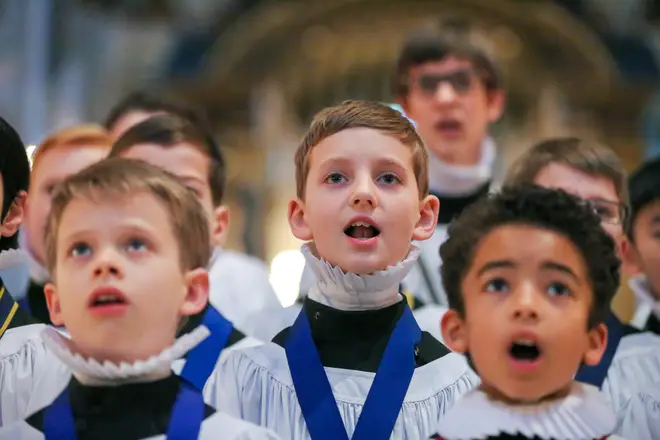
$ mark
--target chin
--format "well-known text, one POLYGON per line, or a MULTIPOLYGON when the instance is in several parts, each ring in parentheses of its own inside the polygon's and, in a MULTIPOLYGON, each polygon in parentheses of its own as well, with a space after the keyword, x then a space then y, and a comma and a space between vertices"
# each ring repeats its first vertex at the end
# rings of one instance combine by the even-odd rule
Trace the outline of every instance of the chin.
POLYGON ((339 264, 339 267, 345 272, 349 273, 354 273, 360 275, 366 275, 370 274, 387 269, 390 265, 385 262, 371 262, 364 258, 357 261, 344 262, 344 264, 339 264))

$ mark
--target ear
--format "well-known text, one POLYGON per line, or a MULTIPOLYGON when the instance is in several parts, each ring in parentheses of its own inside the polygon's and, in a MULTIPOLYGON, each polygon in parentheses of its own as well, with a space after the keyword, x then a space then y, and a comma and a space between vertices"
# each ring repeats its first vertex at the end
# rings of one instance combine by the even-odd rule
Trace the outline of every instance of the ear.
POLYGON ((626 238, 621 244, 620 248, 622 261, 623 271, 626 274, 632 276, 637 274, 643 271, 638 251, 634 243, 630 241, 626 238))
POLYGON ((421 241, 429 239, 434 234, 438 219, 440 205, 440 201, 436 196, 428 195, 420 203, 420 214, 419 219, 414 229, 412 238, 417 241, 421 241))
POLYGON ((505 94, 503 90, 494 90, 492 91, 487 91, 488 109, 488 118, 489 122, 493 123, 500 119, 503 113, 505 105, 505 94))
POLYGON ((181 316, 187 316, 194 315, 201 312, 207 304, 209 299, 209 283, 208 272, 202 268, 198 268, 189 271, 184 275, 187 289, 185 297, 180 309, 181 316))
POLYGON ((213 226, 212 235, 212 241, 215 246, 224 247, 228 238, 229 230, 229 208, 224 205, 220 205, 213 210, 212 215, 212 222, 213 226))
POLYGON ((300 199, 290 200, 288 207, 288 219, 291 231, 294 236, 300 240, 305 241, 309 241, 313 240, 313 235, 309 227, 305 218, 305 207, 303 202, 300 199))
POLYGON ((47 283, 44 287, 44 293, 51 320, 54 325, 59 326, 64 326, 64 321, 62 315, 61 306, 59 296, 56 285, 52 283, 47 283))
POLYGON ((586 365, 596 365, 600 362, 606 348, 607 344, 608 331, 606 325, 602 323, 588 332, 588 346, 584 356, 583 360, 586 365))
POLYGON ((455 309, 449 309, 443 316, 440 323, 442 336, 446 345, 453 351, 459 353, 463 353, 467 352, 469 348, 468 343, 464 320, 455 309))
POLYGON ((26 202, 27 198, 27 193, 21 190, 12 203, 0 226, 0 236, 10 237, 17 233, 25 215, 26 202))

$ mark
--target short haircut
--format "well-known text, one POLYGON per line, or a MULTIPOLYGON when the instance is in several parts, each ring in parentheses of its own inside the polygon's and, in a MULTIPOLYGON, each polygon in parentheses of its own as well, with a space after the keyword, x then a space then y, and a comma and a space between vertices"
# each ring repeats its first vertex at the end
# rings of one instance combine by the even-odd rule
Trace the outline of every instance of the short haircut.
POLYGON ((43 156, 50 151, 68 148, 91 147, 98 147, 110 149, 112 145, 112 139, 109 134, 102 126, 95 124, 81 124, 68 127, 51 134, 43 140, 33 153, 32 158, 32 167, 33 173, 35 173, 43 156))
POLYGON ((533 185, 521 185, 503 188, 501 192, 491 194, 471 205, 456 219, 451 222, 448 228, 448 239, 439 247, 442 261, 441 274, 444 288, 448 296, 449 306, 463 316, 466 312, 461 285, 473 262, 477 248, 486 235, 498 227, 509 225, 527 225, 553 231, 569 239, 583 256, 593 291, 593 302, 588 321, 589 329, 604 322, 609 311, 611 301, 619 286, 620 278, 620 262, 616 254, 615 243, 602 227, 598 216, 579 198, 560 190, 549 189, 533 185))
POLYGON ((612 182, 620 202, 627 206, 629 202, 627 174, 618 156, 609 148, 592 140, 587 140, 574 137, 565 137, 544 140, 528 149, 512 164, 507 173, 504 185, 514 185, 522 183, 533 183, 540 172, 550 164, 562 164, 594 177, 604 177, 612 182))
POLYGON ((495 61, 488 55, 486 51, 466 38, 451 37, 443 34, 439 29, 431 28, 425 28, 412 33, 404 42, 398 56, 393 81, 393 92, 395 97, 405 97, 409 94, 410 69, 428 63, 442 61, 447 58, 452 57, 470 62, 483 83, 487 91, 503 90, 501 74, 495 61))
POLYGON ((208 182, 214 206, 218 206, 222 203, 225 185, 225 162, 220 148, 206 128, 191 121, 172 114, 164 114, 151 117, 127 130, 113 145, 109 157, 115 157, 135 146, 141 144, 155 144, 165 148, 174 146, 181 143, 189 144, 197 148, 209 159, 208 182))
POLYGON ((57 242, 62 218, 66 209, 73 200, 85 200, 99 204, 108 200, 129 198, 139 193, 151 194, 166 209, 173 233, 178 243, 180 262, 183 271, 201 267, 206 267, 211 255, 208 220, 204 209, 192 191, 182 185, 176 177, 157 167, 140 160, 115 158, 103 160, 62 181, 54 189, 51 212, 47 221, 45 236, 46 262, 48 270, 54 276, 57 263, 57 242))
MULTIPOLYGON (((30 167, 28 158, 24 143, 14 128, 4 119, 0 117, 0 177, 3 187, 3 200, 1 211, 0 223, 4 221, 5 217, 8 213, 12 204, 21 191, 28 191, 30 178, 30 167)), ((18 247, 18 233, 10 237, 0 237, 0 250, 14 249, 18 247)))
POLYGON ((129 113, 141 111, 151 113, 162 113, 176 115, 195 124, 207 124, 205 115, 198 109, 193 107, 186 103, 164 97, 160 94, 156 95, 145 91, 135 91, 127 95, 112 108, 109 113, 104 122, 104 126, 110 131, 117 122, 129 113))
POLYGON ((660 159, 656 159, 644 163, 636 170, 632 173, 629 179, 630 204, 631 210, 628 232, 628 236, 632 242, 634 240, 633 228, 635 220, 641 210, 648 205, 652 203, 660 200, 660 159))
MULTIPOLYGON (((376 102, 357 100, 349 100, 335 106, 327 108, 316 114, 295 154, 296 182, 297 195, 300 199, 304 198, 307 178, 310 170, 310 156, 314 147, 327 138, 342 131, 354 128, 367 128, 379 131, 397 139, 403 144, 411 149, 412 155, 413 170, 418 186, 420 199, 426 196, 429 190, 429 181, 427 165, 428 159, 428 153, 421 138, 410 121, 398 111, 388 106, 376 102)), ((358 149, 355 154, 360 154, 358 149)))

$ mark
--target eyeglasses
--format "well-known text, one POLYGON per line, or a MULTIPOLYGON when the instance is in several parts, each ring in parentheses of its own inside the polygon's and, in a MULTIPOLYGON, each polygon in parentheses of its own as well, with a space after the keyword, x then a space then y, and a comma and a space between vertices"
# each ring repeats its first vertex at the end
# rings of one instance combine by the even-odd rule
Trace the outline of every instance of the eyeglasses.
POLYGON ((474 81, 477 77, 477 73, 471 69, 465 69, 443 74, 423 74, 418 77, 415 82, 416 85, 425 96, 431 96, 435 94, 439 86, 443 83, 448 83, 454 90, 458 94, 464 95, 471 90, 474 81))
POLYGON ((629 214, 629 210, 628 206, 622 203, 600 199, 587 199, 586 201, 588 205, 604 224, 605 223, 624 226, 626 224, 629 214))

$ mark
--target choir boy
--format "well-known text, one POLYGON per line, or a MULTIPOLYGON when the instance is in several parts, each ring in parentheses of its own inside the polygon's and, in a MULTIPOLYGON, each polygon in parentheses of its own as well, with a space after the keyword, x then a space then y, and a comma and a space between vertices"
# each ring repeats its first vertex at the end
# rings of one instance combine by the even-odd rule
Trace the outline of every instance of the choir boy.
POLYGON ((223 359, 204 389, 209 403, 243 419, 272 429, 285 439, 375 440, 428 438, 441 417, 460 396, 472 388, 477 380, 465 361, 419 327, 404 297, 399 292, 399 285, 419 257, 420 250, 410 242, 427 240, 435 231, 439 207, 438 199, 428 193, 427 150, 410 121, 389 106, 365 101, 348 101, 317 113, 295 155, 297 197, 289 203, 288 218, 292 233, 305 243, 301 249, 316 278, 293 325, 277 335, 272 343, 233 352, 223 359))

